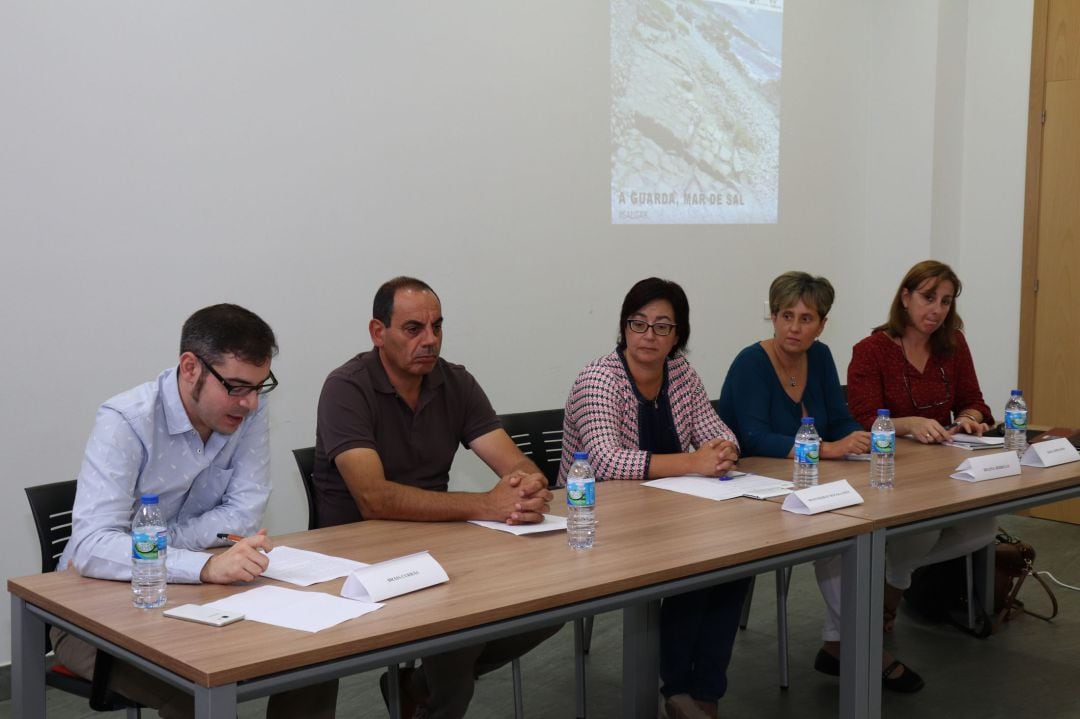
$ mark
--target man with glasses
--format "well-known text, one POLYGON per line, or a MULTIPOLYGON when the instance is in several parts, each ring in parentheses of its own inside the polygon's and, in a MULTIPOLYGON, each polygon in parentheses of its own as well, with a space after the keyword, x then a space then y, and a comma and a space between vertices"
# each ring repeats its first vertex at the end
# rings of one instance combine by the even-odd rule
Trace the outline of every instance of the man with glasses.
MULTIPOLYGON (((226 584, 251 581, 266 569, 272 543, 260 526, 270 493, 267 403, 259 399, 278 385, 270 367, 277 348, 273 330, 255 314, 237 305, 219 304, 195 312, 182 327, 179 364, 162 372, 156 379, 114 397, 99 408, 78 478, 70 538, 57 569, 73 567, 84 576, 115 580, 131 579, 131 523, 141 495, 156 493, 168 526, 167 578, 169 582, 226 584), (220 554, 211 554, 203 550, 224 544, 219 533, 245 537, 220 554)), ((193 696, 128 664, 116 660, 105 680, 109 689, 156 710, 165 718, 193 716, 193 696)), ((270 717, 334 717, 336 681, 272 696, 266 714, 270 717)), ((59 661, 86 679, 95 678, 95 648, 54 627, 51 637, 59 661)))
MULTIPOLYGON (((540 522, 552 497, 542 472, 518 448, 502 428, 483 390, 465 368, 440 359, 443 318, 439 298, 425 282, 407 276, 384 282, 375 295, 369 329, 374 348, 356 356, 328 375, 319 400, 314 470, 315 498, 319 526, 330 526, 367 519, 390 519, 422 521, 492 520, 514 524, 540 522), (473 450, 499 477, 494 487, 486 492, 448 492, 449 472, 458 444, 473 450)), ((423 667, 402 677, 402 716, 462 717, 472 697, 475 677, 504 665, 553 634, 559 627, 552 627, 422 659, 423 667)), ((388 702, 385 674, 381 683, 388 702)))

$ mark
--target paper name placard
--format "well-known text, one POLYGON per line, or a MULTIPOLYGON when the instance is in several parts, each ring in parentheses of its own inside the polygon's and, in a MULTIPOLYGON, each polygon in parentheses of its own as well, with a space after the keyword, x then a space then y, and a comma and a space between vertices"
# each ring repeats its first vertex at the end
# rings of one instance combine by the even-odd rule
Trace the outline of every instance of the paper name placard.
POLYGON ((798 514, 809 515, 864 503, 863 499, 850 485, 846 480, 839 480, 796 491, 789 495, 785 500, 782 506, 784 510, 798 514))
POLYGON ((1080 454, 1067 438, 1059 438, 1057 439, 1037 442, 1030 445, 1020 461, 1021 465, 1036 467, 1049 467, 1080 460, 1080 454))
POLYGON ((426 551, 389 560, 358 569, 349 574, 341 591, 341 596, 352 599, 370 602, 378 602, 449 581, 444 568, 426 551))
POLYGON ((950 477, 963 481, 976 482, 1021 474, 1019 459, 1014 451, 1009 451, 973 457, 961 463, 950 477))

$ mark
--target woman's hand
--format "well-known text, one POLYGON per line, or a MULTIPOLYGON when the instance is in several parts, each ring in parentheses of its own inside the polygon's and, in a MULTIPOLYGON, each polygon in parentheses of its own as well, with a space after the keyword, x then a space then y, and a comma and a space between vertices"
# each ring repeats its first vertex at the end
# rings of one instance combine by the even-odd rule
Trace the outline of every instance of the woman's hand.
POLYGON ((856 431, 837 441, 821 443, 821 459, 841 459, 848 454, 864 454, 870 451, 870 433, 863 431, 856 431))
POLYGON ((953 434, 934 419, 912 416, 895 420, 897 427, 897 435, 909 434, 916 440, 925 444, 939 443, 949 440, 953 434))
POLYGON ((950 435, 960 432, 978 436, 982 436, 984 432, 988 431, 991 428, 985 423, 977 421, 970 416, 965 414, 961 414, 956 417, 956 426, 951 430, 950 435))
POLYGON ((734 466, 738 459, 738 452, 734 444, 728 440, 714 439, 707 442, 690 455, 693 460, 695 473, 714 477, 723 475, 734 466))

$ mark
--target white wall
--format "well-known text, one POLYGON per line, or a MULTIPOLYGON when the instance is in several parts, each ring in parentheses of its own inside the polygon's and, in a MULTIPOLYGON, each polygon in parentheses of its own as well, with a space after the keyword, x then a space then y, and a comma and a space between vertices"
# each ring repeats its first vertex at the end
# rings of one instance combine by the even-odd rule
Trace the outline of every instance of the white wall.
MULTIPOLYGON (((632 282, 654 272, 682 282, 693 307, 692 359, 715 397, 734 353, 767 333, 760 312, 770 279, 794 267, 828 275, 839 292, 826 334, 843 374, 852 344, 882 319, 899 277, 910 264, 931 255, 953 262, 967 283, 962 303, 985 392, 994 407, 1014 380, 1031 3, 853 0, 788 3, 785 17, 780 222, 773 226, 611 227, 609 218, 607 6, 600 1, 409 3, 16 2, 0 4, 0 240, 0 319, 5 339, 0 425, 9 474, 0 488, 0 520, 9 532, 0 572, 5 578, 37 571, 37 544, 21 487, 75 476, 95 408, 104 398, 151 377, 174 360, 180 323, 193 310, 215 301, 236 301, 270 321, 283 349, 274 369, 283 384, 273 397, 274 494, 266 524, 276 533, 303 527, 305 505, 288 450, 312 443, 316 395, 327 372, 368 345, 365 327, 375 286, 396 273, 416 274, 438 289, 447 319, 444 356, 471 367, 501 412, 560 406, 578 368, 613 345, 619 302, 632 282)), ((468 461, 454 476, 459 486, 482 487, 490 478, 468 461)), ((7 608, 0 621, 0 662, 10 657, 7 608)))

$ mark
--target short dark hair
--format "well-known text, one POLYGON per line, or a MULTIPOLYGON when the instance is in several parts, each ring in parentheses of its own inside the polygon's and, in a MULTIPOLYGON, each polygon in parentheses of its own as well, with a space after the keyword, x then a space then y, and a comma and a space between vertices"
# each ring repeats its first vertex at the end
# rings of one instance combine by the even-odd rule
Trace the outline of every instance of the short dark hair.
POLYGON ((407 276, 399 276, 383 283, 378 289, 374 297, 373 303, 372 316, 386 326, 390 327, 394 305, 394 298, 398 290, 407 289, 430 292, 438 299, 437 293, 426 283, 419 279, 407 276))
POLYGON ((834 301, 835 293, 831 284, 825 277, 815 277, 805 272, 797 271, 789 271, 777 277, 771 284, 769 292, 770 313, 775 316, 781 311, 796 304, 800 300, 813 309, 823 321, 826 318, 834 301))
POLYGON ((182 328, 180 346, 180 353, 191 352, 211 365, 220 362, 225 354, 232 354, 242 361, 258 365, 262 364, 277 354, 278 349, 275 336, 269 325, 254 313, 238 305, 222 303, 203 308, 197 311, 186 320, 182 328))
POLYGON ((650 277, 637 282, 626 295, 623 302, 620 316, 618 350, 626 350, 626 326, 630 316, 651 302, 658 300, 666 300, 672 305, 676 327, 677 341, 667 356, 674 357, 684 353, 690 336, 689 308, 687 296, 682 288, 675 282, 654 277, 650 277))
POLYGON ((928 280, 934 281, 930 288, 935 288, 943 281, 952 282, 955 290, 952 303, 945 319, 937 330, 930 337, 931 352, 947 356, 954 352, 957 345, 956 336, 957 332, 963 329, 963 322, 958 311, 957 300, 962 290, 961 281, 953 269, 947 264, 933 260, 925 260, 916 264, 906 273, 897 290, 890 308, 889 317, 885 323, 874 328, 875 331, 884 331, 892 337, 901 337, 910 321, 907 309, 903 307, 902 296, 903 290, 907 289, 910 293, 914 293, 918 287, 928 280))

